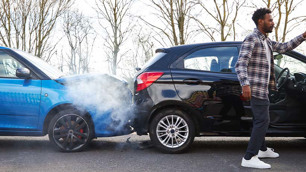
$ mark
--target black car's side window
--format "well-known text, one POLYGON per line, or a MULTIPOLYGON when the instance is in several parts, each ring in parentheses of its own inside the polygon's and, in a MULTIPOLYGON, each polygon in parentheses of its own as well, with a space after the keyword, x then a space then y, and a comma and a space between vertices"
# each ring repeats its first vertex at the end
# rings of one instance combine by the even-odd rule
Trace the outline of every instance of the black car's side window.
POLYGON ((274 53, 274 64, 275 64, 282 68, 280 69, 289 68, 291 74, 292 73, 300 73, 298 72, 306 73, 306 64, 300 60, 297 59, 288 55, 284 54, 282 54, 274 53))
POLYGON ((3 78, 16 78, 16 69, 23 67, 23 65, 12 57, 4 52, 0 52, 0 77, 3 78))
POLYGON ((214 47, 212 48, 207 48, 196 51, 184 58, 184 69, 199 70, 205 71, 218 72, 235 73, 235 63, 237 62, 238 56, 238 51, 237 47, 214 47))

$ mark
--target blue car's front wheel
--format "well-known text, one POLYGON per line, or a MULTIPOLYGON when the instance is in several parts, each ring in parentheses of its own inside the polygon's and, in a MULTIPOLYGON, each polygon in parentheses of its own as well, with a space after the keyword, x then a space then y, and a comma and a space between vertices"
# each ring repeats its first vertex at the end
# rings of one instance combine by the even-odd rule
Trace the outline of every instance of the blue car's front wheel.
POLYGON ((88 117, 87 117, 83 115, 78 111, 74 109, 68 109, 60 112, 56 114, 53 118, 50 123, 48 132, 50 141, 61 151, 70 152, 74 152, 83 150, 88 144, 93 136, 93 128, 88 117))

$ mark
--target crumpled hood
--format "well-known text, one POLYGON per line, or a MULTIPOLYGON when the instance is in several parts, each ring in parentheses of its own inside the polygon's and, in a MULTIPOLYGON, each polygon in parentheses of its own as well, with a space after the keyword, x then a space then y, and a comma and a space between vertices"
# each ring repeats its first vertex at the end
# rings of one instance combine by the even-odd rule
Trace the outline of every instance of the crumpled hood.
POLYGON ((126 86, 128 85, 127 81, 122 78, 115 76, 107 74, 83 74, 79 75, 74 75, 64 76, 57 79, 55 79, 55 81, 64 85, 72 83, 75 83, 81 81, 89 81, 93 79, 105 79, 109 81, 109 82, 113 82, 118 83, 120 82, 126 86))

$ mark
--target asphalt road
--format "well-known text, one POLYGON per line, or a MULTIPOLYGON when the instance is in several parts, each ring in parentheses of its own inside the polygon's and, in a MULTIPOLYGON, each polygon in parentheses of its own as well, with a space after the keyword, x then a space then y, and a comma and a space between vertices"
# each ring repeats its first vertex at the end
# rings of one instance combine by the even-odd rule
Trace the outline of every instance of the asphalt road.
MULTIPOLYGON (((150 141, 148 136, 138 136, 132 133, 131 135, 107 138, 100 138, 93 141, 85 151, 74 153, 63 153, 59 152, 53 148, 47 137, 0 137, 0 171, 21 171, 50 172, 48 171, 61 172, 69 171, 78 172, 92 171, 107 172, 114 171, 123 172, 127 171, 136 172, 152 171, 156 172, 161 171, 185 171, 189 172, 204 171, 210 172, 215 171, 262 171, 240 167, 241 160, 248 142, 248 137, 237 138, 231 137, 206 137, 196 138, 191 148, 187 153, 181 154, 164 154, 142 142, 150 141)), ((267 138, 267 144, 280 153, 280 158, 276 159, 266 159, 265 162, 270 163, 273 168, 267 171, 284 171, 288 172, 301 171, 306 171, 306 139, 298 137, 296 138, 281 138, 267 138)))

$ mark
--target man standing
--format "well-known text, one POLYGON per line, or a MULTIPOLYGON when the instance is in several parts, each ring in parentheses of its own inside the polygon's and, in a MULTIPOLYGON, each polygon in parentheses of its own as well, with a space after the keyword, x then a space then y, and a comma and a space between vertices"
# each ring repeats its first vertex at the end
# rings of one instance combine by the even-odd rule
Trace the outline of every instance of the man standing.
POLYGON ((255 23, 257 28, 254 29, 253 33, 247 36, 243 42, 240 52, 238 60, 235 67, 237 72, 238 78, 242 87, 242 95, 246 100, 250 100, 253 116, 253 127, 250 139, 245 156, 242 158, 241 166, 245 167, 260 168, 262 169, 267 168, 271 168, 271 165, 263 162, 258 158, 276 158, 280 155, 271 148, 266 147, 265 140, 265 136, 270 122, 269 115, 269 109, 268 88, 276 91, 274 69, 273 50, 282 53, 292 50, 303 42, 306 37, 306 32, 298 36, 286 43, 280 43, 272 41, 267 37, 267 33, 271 33, 273 29, 274 25, 270 10, 265 8, 260 8, 254 12, 252 19, 255 23))

